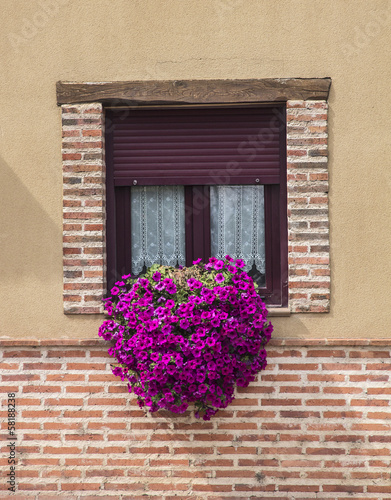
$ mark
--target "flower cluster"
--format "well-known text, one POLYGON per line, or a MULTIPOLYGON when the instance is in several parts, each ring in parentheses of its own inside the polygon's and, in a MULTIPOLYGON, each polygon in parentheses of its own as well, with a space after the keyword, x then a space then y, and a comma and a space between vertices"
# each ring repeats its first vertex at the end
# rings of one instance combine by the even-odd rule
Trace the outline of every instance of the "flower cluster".
POLYGON ((114 343, 108 352, 118 360, 111 370, 115 375, 127 380, 129 391, 134 391, 141 407, 146 405, 152 413, 162 408, 177 413, 185 412, 190 403, 195 403, 197 419, 203 412, 203 419, 208 420, 221 408, 225 408, 234 398, 235 385, 245 387, 255 379, 255 375, 266 366, 266 352, 264 347, 270 338, 273 329, 271 324, 266 322, 267 311, 251 278, 242 270, 245 262, 226 256, 224 261, 212 257, 206 265, 199 259, 190 267, 179 269, 165 266, 153 265, 142 278, 133 278, 129 275, 122 277, 111 290, 111 297, 105 299, 105 308, 110 319, 104 321, 99 330, 99 336, 114 343))

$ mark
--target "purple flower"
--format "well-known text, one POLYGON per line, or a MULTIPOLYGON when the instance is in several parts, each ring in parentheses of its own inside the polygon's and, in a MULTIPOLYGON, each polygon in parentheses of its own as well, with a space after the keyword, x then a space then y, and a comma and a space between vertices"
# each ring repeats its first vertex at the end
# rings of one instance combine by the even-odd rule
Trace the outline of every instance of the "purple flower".
POLYGON ((207 363, 207 369, 211 371, 215 370, 216 369, 216 365, 213 361, 209 361, 211 362, 207 363))
POLYGON ((225 281, 225 279, 223 275, 223 274, 220 273, 216 275, 215 280, 218 283, 223 283, 221 282, 225 281))
POLYGON ((188 320, 186 319, 184 319, 180 321, 180 327, 185 330, 189 328, 190 324, 188 320))
POLYGON ((245 263, 244 262, 242 259, 237 259, 236 262, 236 266, 240 268, 241 268, 245 267, 245 263))
POLYGON ((111 290, 111 295, 119 295, 117 294, 121 291, 120 290, 118 287, 114 286, 111 290))
POLYGON ((216 270, 220 270, 224 268, 224 262, 220 260, 217 260, 214 264, 214 269, 216 270))
POLYGON ((202 258, 199 258, 193 261, 193 265, 198 265, 202 260, 202 258))
POLYGON ((177 289, 176 285, 172 282, 166 285, 166 289, 169 294, 175 294, 177 290, 177 289))
POLYGON ((171 359, 171 355, 167 354, 164 354, 162 358, 162 362, 167 365, 170 361, 171 359))
POLYGON ((174 402, 174 396, 169 392, 167 393, 165 393, 164 397, 167 402, 174 402))
POLYGON ((159 282, 161 278, 161 273, 159 272, 155 272, 152 277, 155 282, 159 282))

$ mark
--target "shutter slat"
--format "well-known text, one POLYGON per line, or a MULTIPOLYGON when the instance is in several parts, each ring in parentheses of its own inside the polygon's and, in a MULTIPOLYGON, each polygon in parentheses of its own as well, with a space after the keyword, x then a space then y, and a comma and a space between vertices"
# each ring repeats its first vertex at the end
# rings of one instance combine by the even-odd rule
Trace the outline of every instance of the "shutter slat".
POLYGON ((282 124, 278 120, 278 109, 265 107, 253 108, 222 108, 186 109, 181 108, 137 109, 127 111, 108 111, 112 148, 112 164, 114 172, 114 181, 116 185, 131 185, 136 179, 138 185, 168 184, 172 185, 217 184, 216 177, 224 178, 224 184, 252 184, 256 182, 265 183, 278 183, 280 178, 281 152, 283 145, 282 124))

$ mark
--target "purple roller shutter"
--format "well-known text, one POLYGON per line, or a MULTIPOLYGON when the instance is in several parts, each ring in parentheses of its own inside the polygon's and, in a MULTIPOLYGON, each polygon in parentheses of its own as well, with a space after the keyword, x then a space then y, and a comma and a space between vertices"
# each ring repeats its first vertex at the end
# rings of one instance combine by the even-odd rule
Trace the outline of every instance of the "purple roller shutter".
POLYGON ((276 184, 280 183, 281 151, 285 146, 285 137, 284 128, 281 124, 278 107, 265 107, 193 108, 130 109, 126 111, 108 111, 112 144, 112 164, 115 186, 136 185, 154 185, 165 184, 176 185, 251 184, 276 184))

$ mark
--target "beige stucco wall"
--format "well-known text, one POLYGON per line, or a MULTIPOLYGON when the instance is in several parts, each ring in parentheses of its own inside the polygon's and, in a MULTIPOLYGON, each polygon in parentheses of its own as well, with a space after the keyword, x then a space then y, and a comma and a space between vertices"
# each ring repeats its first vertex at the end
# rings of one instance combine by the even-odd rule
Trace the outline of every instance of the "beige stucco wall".
POLYGON ((56 105, 55 83, 59 80, 81 81, 293 77, 332 77, 330 98, 330 199, 332 282, 331 314, 295 314, 288 318, 274 318, 276 337, 387 337, 391 335, 390 279, 391 119, 389 100, 391 73, 390 55, 391 1, 383 0, 162 0, 1 0, 0 40, 0 282, 1 313, 0 336, 48 338, 61 337, 83 338, 96 336, 101 317, 64 316, 62 300, 62 194, 60 110, 56 105), (52 8, 50 16, 44 13, 44 4, 52 8))

